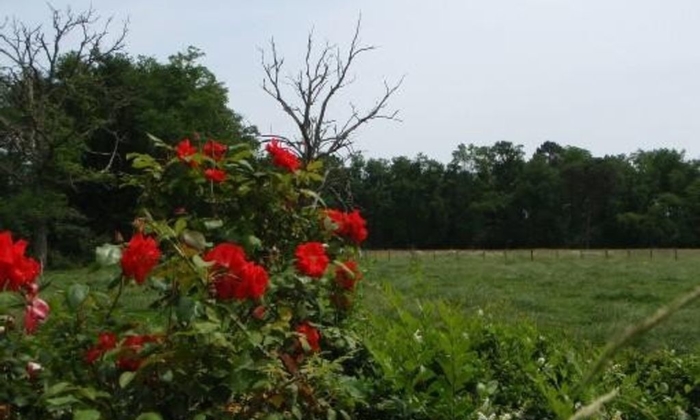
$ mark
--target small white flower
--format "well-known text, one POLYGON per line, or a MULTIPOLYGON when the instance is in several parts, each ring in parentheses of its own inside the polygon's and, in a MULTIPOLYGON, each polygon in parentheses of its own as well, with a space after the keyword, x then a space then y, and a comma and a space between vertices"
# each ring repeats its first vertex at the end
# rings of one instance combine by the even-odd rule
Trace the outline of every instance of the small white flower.
POLYGON ((29 377, 32 378, 36 377, 36 376, 43 368, 39 363, 33 362, 28 362, 26 366, 26 372, 29 377))
POLYGON ((413 336, 414 340, 419 343, 422 343, 423 341, 423 337, 421 332, 420 329, 418 329, 414 332, 413 336))

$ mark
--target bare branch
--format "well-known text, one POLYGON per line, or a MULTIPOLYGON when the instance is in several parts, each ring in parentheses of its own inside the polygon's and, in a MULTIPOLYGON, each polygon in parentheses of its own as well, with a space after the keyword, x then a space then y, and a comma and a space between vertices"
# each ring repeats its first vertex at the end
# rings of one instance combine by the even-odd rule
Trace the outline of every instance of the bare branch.
POLYGON ((376 49, 374 45, 365 45, 360 42, 361 18, 358 18, 349 47, 345 53, 338 47, 327 42, 316 51, 313 30, 308 35, 302 69, 293 75, 282 75, 284 60, 279 56, 274 39, 270 43, 270 60, 266 60, 265 51, 261 50, 261 62, 265 75, 262 86, 264 91, 280 104, 284 112, 292 118, 299 131, 300 141, 289 141, 285 142, 300 155, 305 162, 336 153, 344 149, 351 150, 352 142, 351 136, 359 127, 375 119, 397 120, 398 111, 386 112, 389 100, 397 91, 403 82, 403 77, 394 86, 384 82, 384 93, 369 110, 361 112, 350 104, 350 115, 342 125, 328 116, 331 105, 340 91, 353 83, 355 79, 351 72, 353 66, 359 56, 376 49), (291 90, 295 104, 285 97, 285 87, 291 90))

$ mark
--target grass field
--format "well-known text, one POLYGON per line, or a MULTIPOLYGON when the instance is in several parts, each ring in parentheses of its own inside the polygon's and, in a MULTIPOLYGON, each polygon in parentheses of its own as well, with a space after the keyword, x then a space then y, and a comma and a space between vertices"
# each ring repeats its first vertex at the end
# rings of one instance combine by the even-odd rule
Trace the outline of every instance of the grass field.
MULTIPOLYGON (((629 325, 653 313, 655 309, 691 289, 700 282, 700 250, 657 250, 613 251, 573 251, 559 250, 512 251, 436 251, 366 251, 364 265, 368 270, 364 292, 366 307, 381 311, 381 304, 372 285, 389 284, 410 299, 443 299, 459 304, 468 313, 474 314, 480 309, 497 319, 508 322, 532 321, 545 332, 564 334, 574 340, 586 340, 599 345, 629 325)), ((637 344, 644 348, 672 347, 682 351, 700 349, 700 302, 695 302, 647 335, 637 344)), ((106 291, 106 285, 117 274, 117 270, 90 272, 83 270, 49 272, 46 277, 54 283, 47 291, 48 299, 62 299, 61 294, 72 283, 85 280, 96 290, 106 291)), ((133 286, 125 289, 121 304, 146 311, 155 294, 133 286)), ((144 312, 144 317, 151 317, 153 312, 144 312)))
MULTIPOLYGON (((392 286, 403 294, 416 299, 443 299, 460 304, 468 314, 482 309, 499 320, 514 322, 525 319, 536 323, 542 330, 564 334, 574 340, 588 340, 595 344, 602 344, 629 325, 653 313, 656 309, 700 283, 700 250, 627 250, 603 251, 554 250, 512 251, 419 251, 415 252, 369 251, 364 255, 369 270, 368 280, 392 286)), ((700 348, 700 302, 696 302, 676 314, 635 344, 645 348, 673 347, 683 352, 700 348)), ((379 304, 373 304, 372 288, 368 287, 364 291, 369 308, 378 308, 379 304)))

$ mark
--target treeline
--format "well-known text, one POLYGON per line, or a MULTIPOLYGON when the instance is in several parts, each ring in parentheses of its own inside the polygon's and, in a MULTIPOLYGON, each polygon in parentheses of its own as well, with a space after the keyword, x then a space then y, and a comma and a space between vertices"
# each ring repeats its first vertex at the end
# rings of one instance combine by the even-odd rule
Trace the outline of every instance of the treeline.
POLYGON ((505 140, 489 146, 459 145, 448 165, 420 155, 414 158, 397 157, 390 160, 355 157, 344 167, 342 186, 351 193, 345 205, 361 207, 368 220, 371 234, 367 245, 376 248, 473 248, 562 247, 700 247, 700 161, 686 158, 683 152, 666 149, 640 151, 627 155, 596 157, 584 149, 545 141, 528 160, 521 147, 505 140))

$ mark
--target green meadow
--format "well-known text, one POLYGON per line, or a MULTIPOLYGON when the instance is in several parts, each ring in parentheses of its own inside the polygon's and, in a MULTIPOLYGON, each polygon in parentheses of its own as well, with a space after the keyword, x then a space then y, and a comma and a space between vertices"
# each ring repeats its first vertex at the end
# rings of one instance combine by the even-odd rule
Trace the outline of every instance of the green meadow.
MULTIPOLYGON (((445 300, 458 305, 469 315, 482 311, 500 321, 515 323, 525 320, 536 324, 541 331, 600 345, 632 324, 653 313, 659 307, 690 290, 700 282, 700 251, 692 250, 602 250, 590 251, 568 250, 505 251, 369 251, 365 253, 365 265, 369 268, 363 298, 370 310, 381 310, 381 300, 375 296, 381 285, 388 285, 417 304, 426 300, 445 300)), ((685 352, 699 348, 700 341, 700 303, 695 302, 674 315, 634 344, 643 349, 673 348, 685 352)))
MULTIPOLYGON (((499 321, 513 324, 523 321, 535 324, 542 332, 600 345, 632 324, 651 314, 659 307, 690 290, 700 282, 700 250, 653 250, 635 250, 595 251, 553 250, 511 251, 365 251, 363 264, 366 272, 362 293, 363 306, 373 311, 383 311, 382 287, 389 286, 415 304, 429 300, 444 300, 461 307, 467 316, 483 312, 499 321)), ((635 345, 646 350, 670 348, 685 352, 700 348, 700 303, 696 302, 676 313, 670 319, 642 337, 635 345)), ((86 279, 93 290, 106 292, 108 283, 117 275, 116 271, 67 270, 50 272, 45 277, 51 284, 47 291, 49 299, 60 299, 64 290, 71 284, 86 279)), ((154 314, 146 308, 156 294, 143 287, 125 287, 120 304, 142 312, 146 321, 154 314)))

